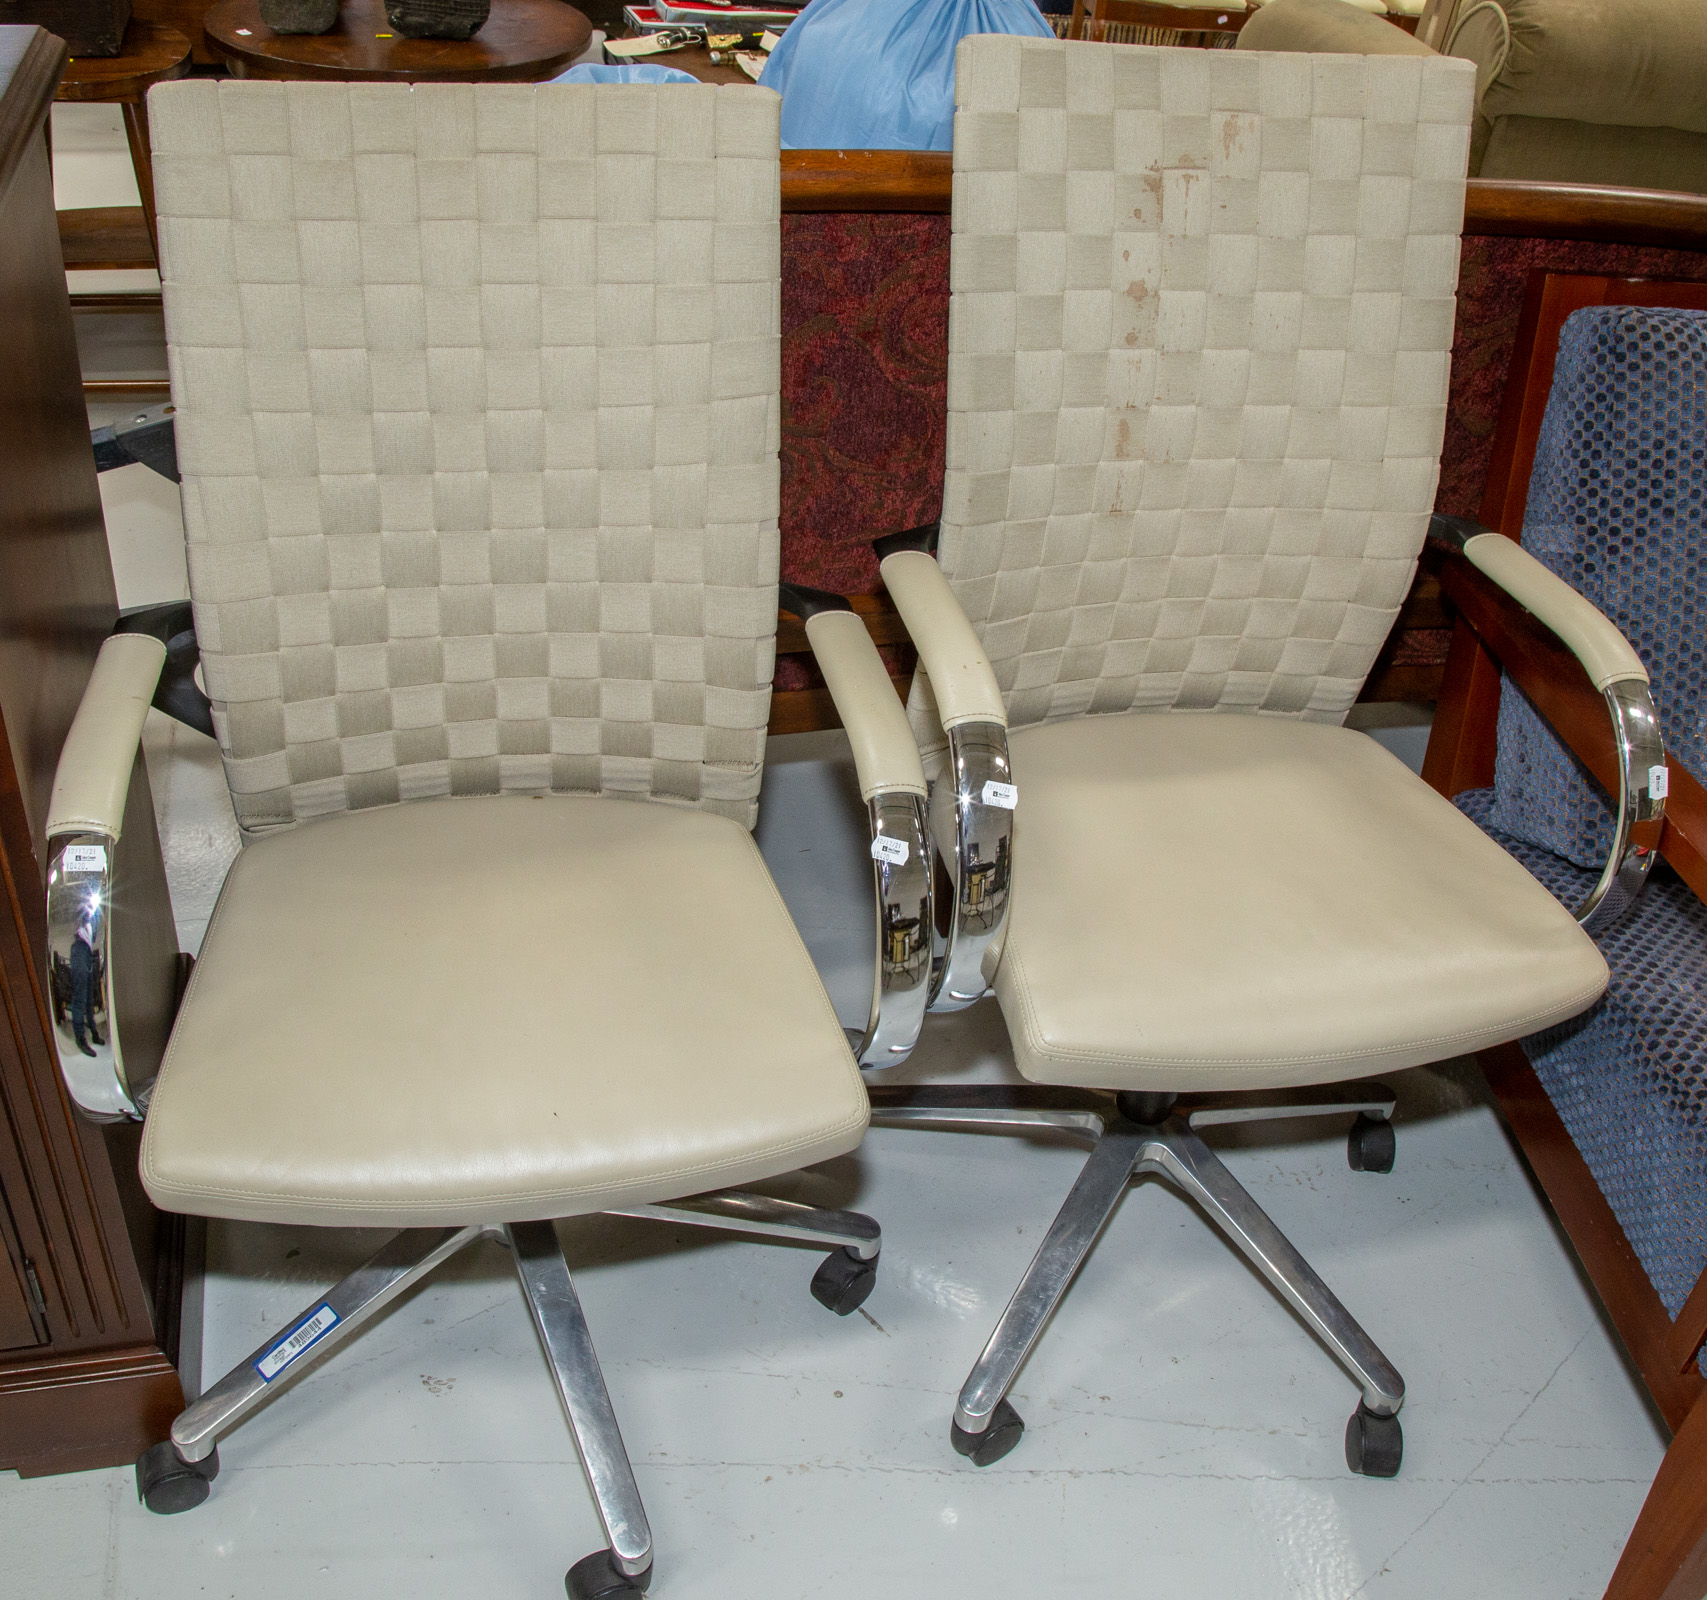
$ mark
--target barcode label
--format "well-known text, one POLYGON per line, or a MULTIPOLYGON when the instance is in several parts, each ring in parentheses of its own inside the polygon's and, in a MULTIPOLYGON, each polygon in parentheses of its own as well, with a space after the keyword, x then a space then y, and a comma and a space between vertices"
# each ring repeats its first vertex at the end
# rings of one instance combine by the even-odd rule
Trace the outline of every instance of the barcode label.
POLYGON ((1667 767, 1661 763, 1650 767, 1648 775, 1648 785, 1650 796, 1655 799, 1661 799, 1667 796, 1669 788, 1669 777, 1667 767))
POLYGON ((905 864, 909 858, 910 848, 905 840, 883 836, 878 836, 872 840, 870 853, 873 859, 897 865, 905 864))
POLYGON ((254 1366, 264 1381, 270 1382, 341 1320, 328 1304, 324 1304, 255 1362, 254 1366))
POLYGON ((66 848, 61 859, 65 873, 105 872, 107 865, 106 847, 99 845, 74 845, 66 848))
POLYGON ((1013 810, 1017 808, 1017 787, 1011 784, 990 780, 985 783, 982 790, 982 800, 985 805, 1004 809, 1013 810))

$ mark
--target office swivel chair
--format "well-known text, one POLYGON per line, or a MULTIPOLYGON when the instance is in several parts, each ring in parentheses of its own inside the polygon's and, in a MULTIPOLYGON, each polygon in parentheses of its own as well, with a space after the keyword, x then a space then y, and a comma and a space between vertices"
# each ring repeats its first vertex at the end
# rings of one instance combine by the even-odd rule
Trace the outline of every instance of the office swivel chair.
MULTIPOLYGON (((871 1290, 881 1238, 870 1218, 773 1199, 737 1188, 853 1149, 868 1118, 852 1051, 753 842, 774 650, 778 556, 779 178, 777 96, 757 88, 255 84, 172 84, 152 99, 164 290, 196 638, 179 610, 136 617, 104 645, 58 770, 50 820, 50 968, 82 986, 57 1027, 66 1083, 91 1116, 145 1119, 141 1178, 163 1209, 223 1218, 403 1230, 189 1407, 138 1464, 139 1494, 157 1512, 199 1505, 218 1469, 217 1439, 439 1263, 485 1235, 509 1246, 609 1541, 566 1580, 575 1600, 640 1594, 652 1571, 652 1538, 552 1218, 592 1213, 661 1219, 829 1247, 812 1291, 844 1315, 871 1290), (143 719, 151 700, 216 730, 245 847, 227 878, 158 1074, 117 1036, 109 942, 112 852, 143 719)), ((924 778, 914 752, 873 784, 874 812, 915 828, 913 872, 922 860, 924 778)), ((844 697, 875 674, 901 714, 864 630, 839 656, 844 697)), ((923 962, 895 970, 896 1011, 923 1015, 923 962)))
MULTIPOLYGON (((932 769, 931 826, 946 878, 930 1006, 953 1011, 994 990, 1029 1088, 873 1089, 873 1122, 979 1130, 1058 1128, 1090 1138, 1093 1152, 958 1397, 951 1441, 980 1467, 1016 1446, 1024 1426, 1006 1392, 1131 1179, 1158 1176, 1192 1199, 1350 1370, 1363 1394, 1345 1432, 1348 1465, 1372 1476, 1399 1470, 1403 1382, 1392 1364, 1198 1134, 1214 1122, 1351 1112, 1351 1165, 1384 1172, 1394 1164, 1391 1091, 1361 1076, 1463 1054, 1573 1016, 1601 994, 1607 971, 1592 941, 1530 875, 1372 740, 1339 727, 1388 631, 1424 540, 1442 436, 1473 74, 1452 59, 1311 57, 970 37, 957 54, 947 476, 941 527, 878 541, 884 579, 921 656, 912 709, 932 769)), ((1522 555, 1488 570, 1626 680, 1642 670, 1610 624, 1522 555)))

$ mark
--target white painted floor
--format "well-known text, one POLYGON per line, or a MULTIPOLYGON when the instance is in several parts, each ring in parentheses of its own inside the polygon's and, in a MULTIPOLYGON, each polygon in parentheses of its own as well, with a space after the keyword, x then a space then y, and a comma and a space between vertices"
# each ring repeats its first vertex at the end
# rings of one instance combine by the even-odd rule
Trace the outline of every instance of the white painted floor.
MULTIPOLYGON (((1029 1428, 1018 1451, 982 1472, 950 1451, 947 1424, 957 1388, 1079 1167, 1078 1150, 1050 1142, 875 1130, 859 1152, 772 1188, 872 1212, 886 1229, 880 1282, 860 1314, 836 1320, 806 1293, 816 1254, 631 1221, 580 1219, 561 1228, 655 1530, 657 1595, 679 1600, 789 1600, 860 1593, 911 1600, 1081 1596, 1596 1600, 1662 1454, 1662 1439, 1592 1297, 1491 1110, 1475 1067, 1459 1062, 1397 1075, 1399 1165, 1384 1179, 1346 1169, 1343 1122, 1212 1132, 1222 1155, 1385 1348, 1408 1380, 1405 1469, 1390 1483, 1348 1474, 1340 1438, 1357 1391, 1290 1313, 1181 1200, 1151 1184, 1129 1194, 1012 1395, 1029 1428)), ((227 1439, 212 1499, 187 1517, 153 1518, 137 1505, 127 1469, 24 1482, 0 1474, 0 1593, 24 1597, 512 1597, 560 1595, 563 1569, 603 1541, 504 1252, 484 1246, 449 1267, 227 1439)), ((869 992, 871 936, 859 806, 840 735, 773 741, 758 837, 845 1021, 859 1021, 869 992)), ((373 1248, 378 1235, 214 1224, 206 1308, 205 1376, 232 1366, 373 1248)), ((154 717, 147 745, 183 944, 196 949, 236 836, 211 743, 154 717)), ((931 1024, 906 1074, 940 1080, 1013 1076, 1000 1014, 989 1004, 931 1024)), ((153 511, 111 517, 123 603, 181 593, 181 562, 155 520, 171 504, 139 487, 153 511)), ((1420 752, 1416 717, 1378 733, 1408 760, 1420 752)))

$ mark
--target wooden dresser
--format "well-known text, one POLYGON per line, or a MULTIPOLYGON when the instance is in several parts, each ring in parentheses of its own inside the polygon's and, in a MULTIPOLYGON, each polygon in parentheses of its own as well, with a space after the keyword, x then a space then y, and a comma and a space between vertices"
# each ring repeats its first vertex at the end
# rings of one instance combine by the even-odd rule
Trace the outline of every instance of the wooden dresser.
MULTIPOLYGON (((118 614, 57 231, 45 122, 66 55, 62 41, 34 27, 0 27, 0 304, 7 310, 0 382, 0 859, 6 902, 0 924, 0 1280, 0 1467, 31 1475, 127 1463, 165 1434, 184 1397, 175 1361, 196 1356, 181 1335, 183 1220, 161 1218, 142 1195, 136 1174, 137 1126, 97 1127, 78 1118, 63 1090, 50 1044, 44 971, 43 823, 56 760, 95 656, 118 614)), ((116 999, 127 1052, 163 1049, 174 1001, 176 944, 145 770, 139 757, 117 859, 114 914, 115 972, 130 974, 116 999)))

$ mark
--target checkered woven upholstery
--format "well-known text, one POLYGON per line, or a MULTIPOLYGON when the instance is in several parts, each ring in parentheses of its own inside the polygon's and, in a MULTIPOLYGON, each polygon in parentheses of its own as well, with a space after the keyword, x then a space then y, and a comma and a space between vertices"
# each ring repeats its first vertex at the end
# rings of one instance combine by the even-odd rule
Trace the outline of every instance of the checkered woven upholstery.
POLYGON ((987 36, 965 39, 957 56, 947 469, 940 559, 992 660, 1016 725, 1088 712, 1176 708, 1264 711, 1338 722, 1356 696, 1407 590, 1433 501, 1444 422, 1474 73, 1464 61, 1150 48, 987 36))
POLYGON ((774 657, 780 410, 778 97, 761 89, 672 86, 419 86, 183 82, 151 96, 163 285, 192 590, 207 688, 240 823, 251 832, 342 809, 447 793, 590 791, 699 804, 750 823, 754 819, 774 657))

